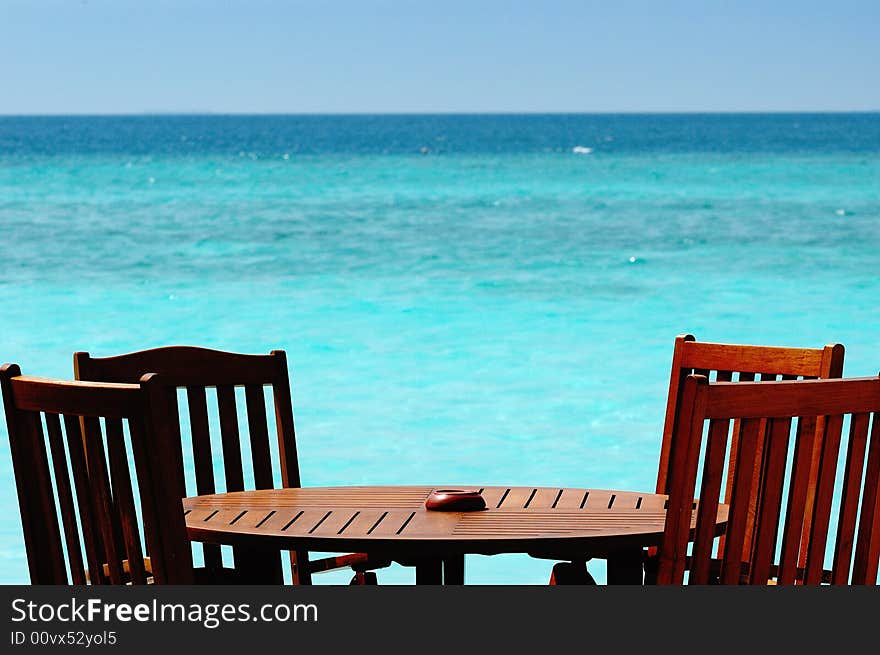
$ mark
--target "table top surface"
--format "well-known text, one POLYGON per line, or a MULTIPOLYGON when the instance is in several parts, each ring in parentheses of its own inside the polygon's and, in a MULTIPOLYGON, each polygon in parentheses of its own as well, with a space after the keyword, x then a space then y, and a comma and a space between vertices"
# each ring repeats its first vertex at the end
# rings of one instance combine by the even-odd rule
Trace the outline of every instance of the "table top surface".
MULTIPOLYGON (((543 557, 588 552, 597 555, 617 549, 658 545, 664 529, 667 496, 626 491, 588 489, 492 486, 454 486, 364 486, 258 490, 190 497, 183 500, 188 533, 192 540, 233 545, 272 546, 290 550, 431 553, 483 553, 524 552, 543 557), (479 489, 486 502, 486 510, 466 512, 429 511, 424 503, 432 491, 441 489, 479 489)), ((718 524, 722 529, 727 519, 727 506, 719 507, 718 524)))

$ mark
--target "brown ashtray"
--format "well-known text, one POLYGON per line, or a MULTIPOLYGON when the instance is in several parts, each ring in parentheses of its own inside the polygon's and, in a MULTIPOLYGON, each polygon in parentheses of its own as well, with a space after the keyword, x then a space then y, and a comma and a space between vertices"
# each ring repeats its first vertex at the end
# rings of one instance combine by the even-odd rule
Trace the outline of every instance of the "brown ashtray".
POLYGON ((486 503, 478 490, 446 489, 432 491, 425 503, 426 509, 437 511, 476 511, 486 509, 486 503))

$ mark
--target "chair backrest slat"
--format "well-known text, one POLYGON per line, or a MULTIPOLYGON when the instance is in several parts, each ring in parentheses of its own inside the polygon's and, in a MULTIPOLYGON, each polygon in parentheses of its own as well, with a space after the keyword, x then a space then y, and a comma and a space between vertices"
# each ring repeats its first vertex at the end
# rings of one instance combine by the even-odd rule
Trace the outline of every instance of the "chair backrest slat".
POLYGON ((144 447, 145 440, 156 453, 173 451, 170 427, 172 415, 152 398, 167 392, 155 376, 146 376, 140 385, 104 384, 51 380, 22 376, 18 365, 3 365, 0 375, 31 581, 35 584, 105 584, 144 584, 150 581, 189 584, 195 579, 180 498, 174 485, 166 483, 174 468, 144 447), (132 453, 138 482, 136 499, 122 420, 127 420, 132 437, 132 453), (145 536, 153 564, 151 576, 145 568, 141 538, 145 536), (140 501, 143 522, 138 518, 136 501, 140 501), (58 520, 59 512, 64 531, 63 544, 58 520), (41 417, 45 417, 46 435, 43 431, 41 417), (107 429, 102 433, 101 418, 107 429), (48 452, 53 460, 50 471, 48 452))
POLYGON ((870 444, 867 459, 863 496, 852 574, 853 584, 877 584, 877 567, 872 568, 870 564, 880 559, 880 412, 874 412, 873 417, 870 444))
POLYGON ((812 349, 698 342, 690 335, 682 335, 683 353, 681 364, 682 368, 712 370, 729 370, 752 374, 767 373, 801 375, 813 375, 812 371, 820 369, 826 353, 824 349, 812 349))
POLYGON ((658 583, 682 584, 688 565, 688 545, 696 488, 702 494, 696 505, 696 541, 691 551, 689 583, 706 583, 710 549, 704 539, 717 524, 716 502, 721 497, 719 451, 724 449, 728 422, 739 418, 741 431, 737 448, 740 465, 736 467, 730 500, 726 508, 726 537, 718 582, 725 584, 766 584, 774 579, 779 584, 875 584, 880 563, 880 427, 880 378, 709 383, 705 376, 688 376, 682 391, 681 415, 670 458, 669 502, 663 541, 659 551, 658 583), (821 448, 809 531, 805 531, 809 479, 816 448, 821 448), (850 421, 842 484, 836 485, 845 421, 850 421), (754 477, 759 476, 755 533, 748 535, 754 477), (804 417, 824 426, 820 440, 811 430, 803 430, 804 417), (758 445, 761 434, 765 435, 760 470, 750 464, 758 459, 758 445), (830 534, 833 508, 838 507, 836 534, 830 534), (774 562, 781 529, 782 541, 778 564, 774 562), (808 554, 803 565, 798 560, 800 552, 808 554), (793 458, 787 457, 794 438, 793 458), (837 486, 841 488, 840 498, 834 498, 837 486), (831 570, 824 570, 830 560, 831 570))
POLYGON ((90 584, 102 584, 104 578, 103 573, 103 564, 106 560, 105 552, 96 519, 96 510, 90 485, 80 422, 78 417, 64 414, 63 419, 67 441, 70 461, 75 487, 86 558, 91 575, 90 584))
MULTIPOLYGON (((753 547, 756 535, 756 525, 758 521, 759 507, 761 503, 761 483, 767 463, 766 442, 768 438, 767 431, 767 423, 760 420, 757 431, 755 452, 751 464, 753 471, 751 479, 751 487, 748 492, 749 503, 748 516, 744 536, 744 553, 743 561, 751 561, 753 547)), ((731 459, 730 471, 735 471, 738 467, 736 460, 731 459)), ((732 484, 727 489, 725 500, 729 501, 732 491, 732 484)), ((722 535, 721 544, 725 539, 722 535)))
POLYGON ((45 417, 48 439, 52 460, 56 488, 58 492, 58 503, 61 516, 72 582, 76 585, 82 585, 86 583, 85 571, 74 503, 74 495, 67 466, 67 455, 59 415, 48 412, 45 417))
POLYGON ((732 584, 738 581, 741 571, 741 562, 746 560, 744 549, 748 539, 748 525, 753 517, 751 513, 752 484, 755 473, 755 468, 747 463, 755 461, 761 429, 761 419, 745 419, 742 423, 737 455, 740 465, 736 467, 732 492, 732 504, 725 536, 724 561, 721 574, 721 581, 726 584, 732 584))
POLYGON ((180 428, 180 419, 177 401, 177 388, 169 383, 162 393, 165 397, 162 404, 168 416, 167 426, 170 431, 171 444, 170 461, 176 462, 171 469, 176 473, 177 490, 181 497, 185 496, 186 487, 184 467, 183 443, 180 428))
MULTIPOLYGON (((727 469, 727 476, 724 485, 724 501, 729 503, 734 485, 735 474, 739 460, 740 441, 742 430, 742 422, 738 419, 733 419, 732 424, 731 440, 729 462, 727 469)), ((726 536, 722 535, 718 543, 718 554, 724 552, 726 536)))
MULTIPOLYGON (((802 439, 812 441, 811 455, 812 459, 807 470, 807 476, 804 489, 805 498, 803 534, 809 534, 812 520, 820 460, 822 455, 824 430, 825 426, 823 417, 801 417, 799 421, 799 427, 801 431, 802 439)), ((804 566, 807 557, 806 546, 808 540, 804 539, 798 557, 799 566, 804 566)))
POLYGON ((868 432, 871 416, 867 413, 858 413, 851 416, 850 431, 843 485, 840 515, 837 528, 836 546, 832 571, 832 584, 845 584, 849 576, 853 552, 852 548, 855 535, 861 488, 863 466, 865 462, 868 432))
POLYGON ((764 481, 763 492, 760 499, 759 512, 751 557, 752 564, 749 573, 750 581, 756 582, 769 579, 777 542, 789 438, 792 422, 790 418, 770 420, 767 435, 765 466, 761 474, 764 481))
POLYGON ((29 377, 27 382, 12 379, 11 383, 16 395, 17 409, 23 411, 56 413, 60 415, 71 414, 79 416, 110 417, 120 418, 139 412, 138 399, 134 398, 118 385, 109 384, 87 389, 77 385, 74 381, 29 377), (91 393, 95 389, 101 389, 99 394, 91 393))
POLYGON ((812 516, 812 523, 807 552, 806 569, 804 577, 804 584, 820 584, 822 576, 825 548, 830 523, 837 466, 844 415, 836 414, 827 418, 823 441, 812 516))
POLYGON ((290 385, 287 370, 287 364, 286 353, 281 350, 273 350, 271 354, 279 363, 273 384, 274 394, 274 405, 282 480, 283 487, 301 487, 301 482, 296 445, 290 385))
POLYGON ((189 385, 186 389, 193 454, 195 473, 195 478, 197 493, 202 495, 215 493, 216 491, 212 461, 212 454, 206 394, 206 390, 204 386, 189 385))
POLYGON ((244 491, 244 480, 235 392, 234 386, 229 385, 221 385, 216 388, 223 455, 226 492, 244 491))
POLYGON ((95 515, 101 534, 107 557, 110 583, 123 584, 122 561, 125 546, 118 541, 118 531, 114 526, 114 519, 118 520, 113 503, 100 424, 98 417, 89 416, 82 418, 83 433, 90 486, 97 511, 95 515))
MULTIPOLYGON (((196 488, 187 490, 183 478, 183 444, 179 434, 181 494, 187 495, 216 493, 218 482, 215 478, 215 461, 221 457, 225 491, 244 491, 250 484, 250 475, 245 475, 246 463, 253 469, 253 488, 262 489, 275 487, 264 387, 271 386, 276 419, 281 484, 286 487, 300 485, 286 357, 282 351, 274 351, 268 355, 247 355, 183 346, 172 346, 104 358, 93 358, 87 353, 76 353, 74 357, 75 374, 78 379, 106 382, 136 382, 144 373, 155 372, 162 376, 163 383, 186 390, 196 488), (211 421, 206 387, 216 388, 217 423, 211 421), (244 389, 246 419, 239 420, 239 408, 236 396, 237 387, 244 389), (244 443, 249 443, 250 463, 243 461, 242 447, 244 443), (211 433, 215 425, 220 428, 214 436, 220 456, 212 448, 211 433)), ((281 559, 262 551, 237 546, 233 548, 236 569, 250 573, 254 582, 276 583, 281 581, 281 559)), ((203 548, 206 569, 218 571, 223 567, 220 546, 204 543, 203 548)))
POLYGON ((264 393, 262 385, 246 385, 245 392, 252 462, 256 489, 269 489, 273 487, 273 481, 268 431, 268 426, 264 393))
POLYGON ((204 385, 205 376, 209 371, 212 382, 206 386, 228 385, 264 384, 277 373, 277 362, 270 356, 233 353, 188 346, 170 346, 135 352, 112 357, 94 358, 87 353, 76 353, 74 357, 75 372, 77 379, 93 378, 97 381, 117 383, 132 383, 132 371, 153 372, 159 369, 165 383, 179 387, 204 385), (213 364, 222 358, 221 365, 213 364))
MULTIPOLYGON (((214 494, 216 490, 214 475, 206 389, 204 385, 187 385, 186 390, 195 474, 196 493, 200 495, 214 494)), ((222 561, 221 548, 218 544, 203 544, 203 554, 206 569, 215 572, 222 568, 222 561)))
POLYGON ((727 438, 731 422, 716 418, 710 425, 705 458, 705 466, 712 470, 712 474, 704 476, 700 491, 700 502, 698 511, 703 520, 699 521, 699 528, 696 534, 694 545, 694 557, 695 565, 691 571, 695 584, 707 584, 710 578, 713 543, 716 535, 715 524, 710 518, 717 515, 727 446, 727 438))
MULTIPOLYGON (((147 584, 138 526, 139 521, 136 513, 131 483, 131 474, 129 469, 122 421, 118 419, 106 419, 107 444, 113 499, 116 511, 114 514, 118 515, 122 541, 125 549, 130 575, 134 584, 147 584)), ((120 535, 116 535, 117 543, 120 535)))
POLYGON ((798 574, 799 562, 806 559, 806 547, 810 540, 802 540, 802 536, 810 532, 804 528, 808 510, 808 498, 812 493, 810 486, 812 480, 813 454, 815 449, 819 447, 813 431, 814 421, 810 421, 809 426, 805 428, 806 420, 802 418, 797 422, 791 478, 788 497, 779 567, 779 583, 787 585, 794 584, 798 574))

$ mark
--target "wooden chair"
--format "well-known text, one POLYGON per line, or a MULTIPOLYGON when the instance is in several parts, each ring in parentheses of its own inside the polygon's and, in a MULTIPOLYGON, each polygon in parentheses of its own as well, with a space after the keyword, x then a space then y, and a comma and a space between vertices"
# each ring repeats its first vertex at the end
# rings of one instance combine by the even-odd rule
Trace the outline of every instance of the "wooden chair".
POLYGON ((758 584, 876 584, 880 551, 880 378, 739 383, 710 383, 705 376, 693 375, 685 379, 681 399, 681 407, 670 452, 669 502, 657 577, 658 584, 682 584, 688 570, 688 584, 758 584), (728 503, 728 521, 717 569, 712 554, 715 524, 722 487, 730 433, 733 421, 740 422, 739 442, 730 445, 738 460, 728 503), (755 535, 750 535, 752 490, 757 479, 759 494, 755 535), (841 493, 835 504, 835 483, 841 456, 843 460, 841 493), (814 460, 819 460, 814 494, 809 488, 814 460), (832 513, 836 507, 834 549, 829 551, 832 513), (842 436, 846 415, 849 423, 848 436, 842 436), (823 425, 819 439, 813 429, 814 425, 823 425), (692 553, 688 553, 688 540, 693 539, 692 553), (805 562, 800 564, 800 552, 806 552, 805 562), (825 569, 827 555, 832 567, 825 569), (693 510, 696 495, 700 502, 693 510))
MULTIPOLYGON (((838 378, 842 377, 845 351, 843 344, 830 344, 822 348, 794 348, 697 342, 692 335, 679 335, 675 342, 666 413, 658 470, 656 493, 668 493, 669 457, 672 447, 684 380, 691 374, 703 375, 713 381, 738 382, 838 378)), ((758 457, 755 464, 757 474, 753 479, 749 514, 752 518, 746 529, 749 539, 755 528, 754 518, 759 499, 759 479, 763 464, 763 433, 758 441, 758 457)), ((736 449, 740 426, 735 423, 732 437, 733 455, 730 461, 725 488, 725 502, 730 501, 734 476, 737 466, 736 449)), ((808 482, 808 503, 812 503, 818 472, 818 447, 815 451, 808 482)), ((803 432, 820 439, 824 427, 820 418, 815 424, 805 422, 803 432)), ((747 560, 752 549, 749 544, 744 554, 747 560)), ((809 519, 804 526, 804 532, 810 531, 809 519)), ((807 556, 805 550, 800 556, 802 560, 807 556)))
MULTIPOLYGON (((182 441, 176 403, 174 407, 177 464, 176 472, 181 496, 215 493, 214 454, 212 450, 206 387, 216 387, 221 449, 226 491, 242 491, 246 488, 242 452, 242 438, 237 413, 235 387, 244 387, 248 438, 251 453, 254 489, 274 488, 264 386, 271 387, 277 431, 281 487, 301 487, 297 454, 286 353, 277 349, 266 355, 248 355, 193 347, 173 346, 102 358, 93 358, 86 352, 74 353, 75 379, 115 383, 136 381, 146 372, 158 373, 166 383, 185 390, 187 399, 193 464, 195 471, 195 489, 185 490, 182 441)), ((371 561, 366 554, 352 554, 309 561, 307 552, 290 553, 294 584, 310 584, 312 573, 351 566, 356 571, 351 584, 375 583, 375 573, 367 570, 389 565, 384 561, 371 561)), ((280 584, 283 580, 280 552, 233 547, 234 567, 251 583, 280 584)), ((203 544, 204 560, 207 569, 223 576, 229 569, 223 567, 219 545, 203 544)))
POLYGON ((193 566, 179 495, 165 482, 177 464, 171 460, 173 433, 168 391, 154 374, 144 376, 138 384, 100 384, 53 380, 22 376, 18 364, 7 364, 0 368, 0 378, 31 582, 35 584, 192 584, 201 580, 193 566), (133 487, 128 460, 134 461, 137 485, 133 487), (123 424, 127 423, 130 439, 126 439, 123 424))
MULTIPOLYGON (((678 335, 675 340, 665 419, 662 436, 656 487, 656 493, 668 494, 669 454, 672 448, 683 383, 688 375, 697 373, 718 381, 760 381, 826 378, 839 378, 843 373, 844 348, 840 343, 814 349, 697 342, 693 335, 678 335)), ((579 580, 578 576, 573 576, 569 565, 554 566, 551 584, 579 580)), ((645 568, 646 581, 651 582, 656 572, 656 549, 649 549, 646 555, 645 568)), ((735 457, 730 467, 724 498, 729 501, 736 462, 735 457)), ((814 488, 819 459, 814 459, 809 488, 814 488)), ((756 477, 752 502, 752 516, 758 501, 756 477)), ((817 424, 811 431, 818 434, 824 426, 817 424)), ((738 425, 734 431, 734 444, 738 437, 738 425)), ((749 535, 753 530, 753 525, 748 526, 749 535)), ((810 432, 810 426, 805 426, 805 431, 810 432)))

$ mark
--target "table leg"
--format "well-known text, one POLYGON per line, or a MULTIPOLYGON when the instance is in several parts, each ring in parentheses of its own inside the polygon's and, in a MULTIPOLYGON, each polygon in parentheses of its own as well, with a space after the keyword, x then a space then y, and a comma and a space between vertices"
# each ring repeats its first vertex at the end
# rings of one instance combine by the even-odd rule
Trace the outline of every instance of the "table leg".
POLYGON ((465 564, 464 555, 456 555, 443 558, 443 585, 464 585, 465 564))
POLYGON ((640 548, 634 548, 617 551, 609 554, 607 562, 607 583, 621 585, 643 585, 643 571, 644 551, 640 548))
POLYGON ((420 560, 416 565, 416 585, 439 585, 443 583, 443 560, 438 558, 420 560))
POLYGON ((244 580, 249 580, 256 584, 268 584, 279 585, 283 583, 282 560, 278 550, 258 547, 251 548, 234 546, 233 551, 233 559, 235 568, 240 574, 244 580))
POLYGON ((560 585, 594 585, 597 583, 587 569, 586 562, 582 561, 576 561, 572 562, 561 562, 554 565, 552 569, 549 585, 553 586, 560 585))

